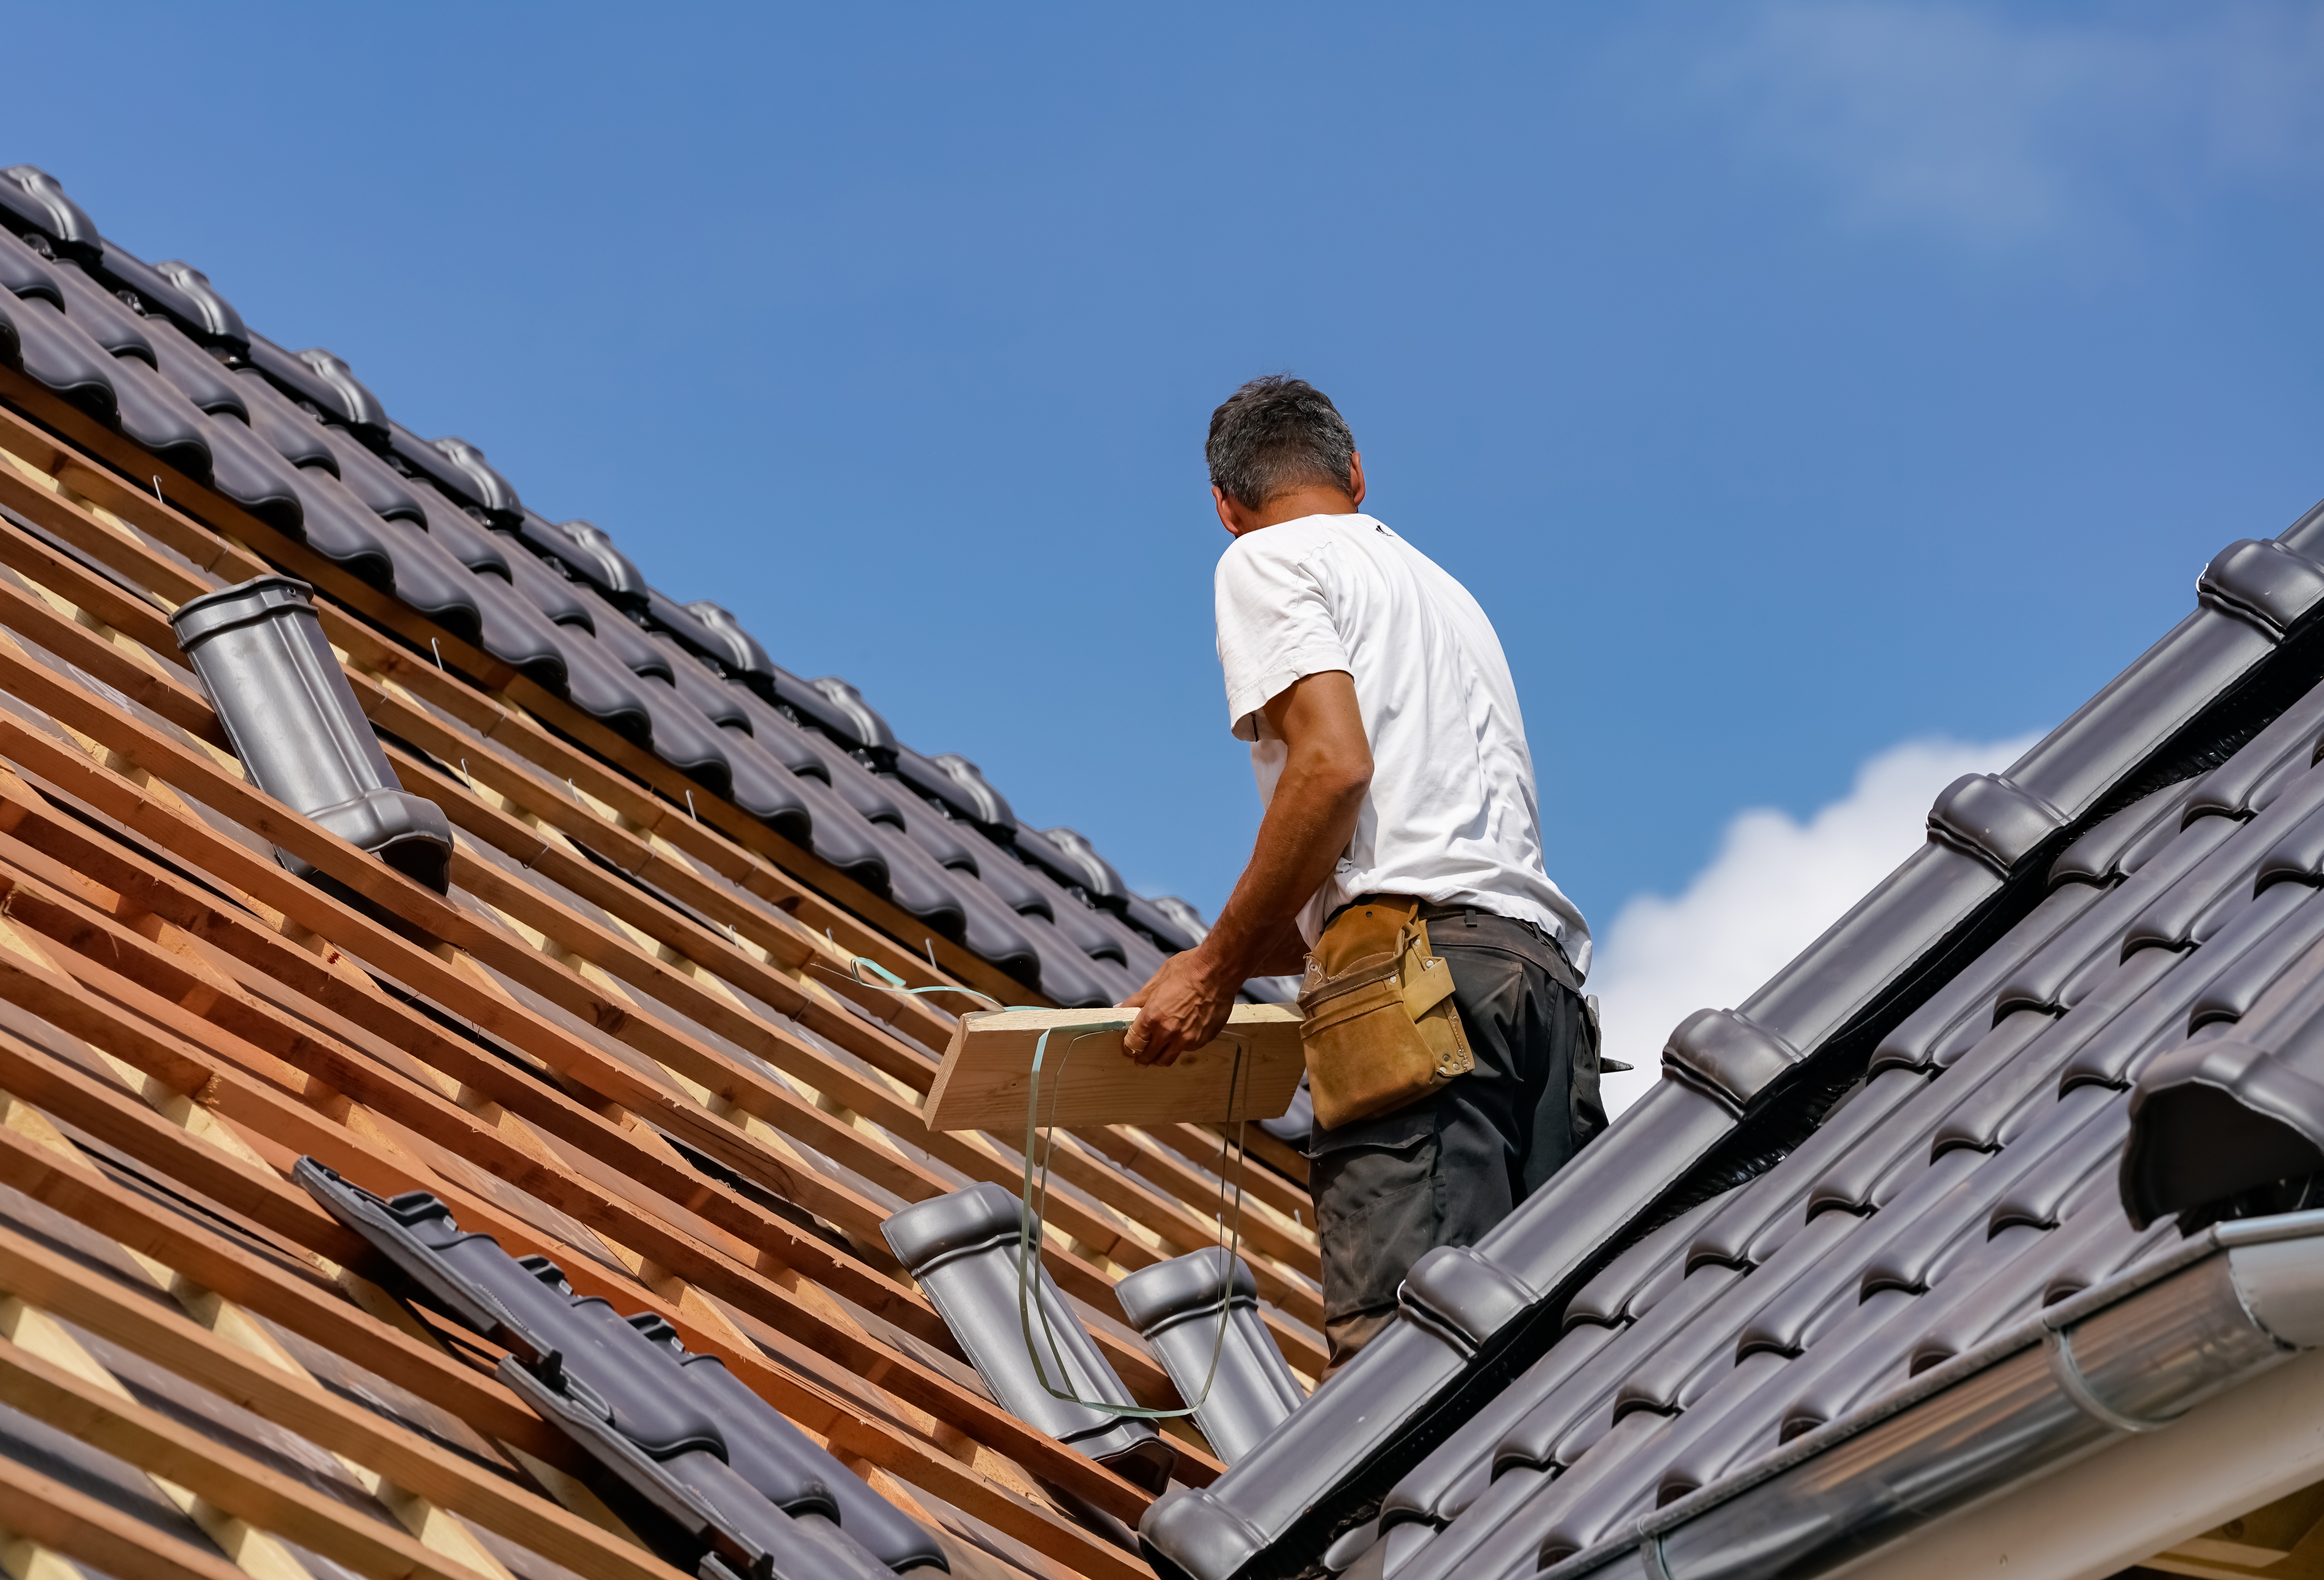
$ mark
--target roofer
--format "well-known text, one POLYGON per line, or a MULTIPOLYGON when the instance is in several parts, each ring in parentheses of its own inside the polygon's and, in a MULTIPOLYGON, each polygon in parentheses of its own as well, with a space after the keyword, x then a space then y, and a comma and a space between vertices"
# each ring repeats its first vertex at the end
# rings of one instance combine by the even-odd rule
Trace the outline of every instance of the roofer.
POLYGON ((1380 522, 1361 513, 1366 476, 1349 427, 1326 395, 1300 379, 1271 375, 1249 382, 1213 412, 1205 450, 1218 517, 1233 539, 1215 570, 1217 639, 1233 735, 1249 742, 1265 811, 1251 859, 1213 927, 1196 948, 1172 956, 1127 1004, 1141 1007, 1126 1045, 1139 1064, 1165 1064, 1218 1038, 1246 977, 1305 971, 1303 1037, 1317 1116, 1308 1142, 1332 1371, 1391 1321, 1405 1273, 1431 1247, 1474 1243, 1602 1127, 1594 1013, 1579 994, 1591 954, 1587 924, 1545 872, 1534 772, 1513 681, 1493 625, 1462 585, 1380 522))

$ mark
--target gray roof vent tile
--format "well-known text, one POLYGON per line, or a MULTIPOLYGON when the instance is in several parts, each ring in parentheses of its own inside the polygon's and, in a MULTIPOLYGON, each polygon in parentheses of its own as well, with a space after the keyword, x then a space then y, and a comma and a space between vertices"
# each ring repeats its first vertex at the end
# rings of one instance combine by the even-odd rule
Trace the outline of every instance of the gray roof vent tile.
POLYGON ((1305 1391, 1259 1316, 1255 1282, 1247 1263, 1213 1246, 1134 1271, 1119 1281, 1115 1291, 1131 1325, 1163 1363, 1183 1399, 1202 1400, 1194 1408, 1195 1423, 1222 1460, 1231 1463, 1302 1402, 1305 1391))
MULTIPOLYGON (((350 408, 341 388, 309 364, 303 354, 294 354, 262 335, 253 334, 247 349, 248 364, 292 402, 303 402, 325 420, 359 427, 356 411, 350 408)), ((366 390, 361 395, 372 420, 368 425, 385 432, 386 419, 366 390)))
POLYGON ((1052 1395, 1051 1389, 1127 1407, 1134 1402, 1046 1270, 1038 1269, 1038 1298, 1067 1374, 1056 1376, 1056 1359, 1043 1342, 1044 1383, 1019 1320, 1019 1247, 1023 1210, 1019 1198, 988 1181, 961 1190, 922 1201, 892 1215, 881 1226, 890 1248, 921 1286, 997 1400, 1019 1418, 1105 1465, 1126 1478, 1157 1493, 1167 1486, 1176 1455, 1148 1421, 1117 1416, 1052 1395))
POLYGON ((923 797, 941 802, 960 819, 975 826, 991 837, 998 838, 1015 825, 1014 813, 1004 799, 985 781, 974 764, 954 753, 927 756, 899 744, 895 748, 896 773, 923 797))
POLYGON ((445 436, 428 442, 431 448, 449 461, 454 468, 467 480, 469 493, 491 517, 505 517, 516 515, 523 508, 513 488, 502 475, 487 464, 482 449, 456 437, 445 436))
POLYGON ((491 527, 516 531, 522 517, 522 507, 512 487, 470 447, 461 447, 467 453, 466 462, 458 462, 437 443, 424 439, 392 419, 386 423, 387 447, 399 464, 431 482, 453 501, 482 514, 491 527))
MULTIPOLYGON (((439 893, 447 891, 452 834, 440 808, 402 790, 323 633, 304 582, 271 575, 189 601, 171 616, 180 644, 212 699, 229 740, 254 781, 274 798, 439 893)), ((285 867, 308 877, 313 867, 288 853, 277 852, 285 867)))
POLYGON ((52 240, 86 255, 95 256, 103 243, 93 219, 67 195, 58 180, 35 165, 19 164, 0 171, 0 200, 21 217, 35 225, 52 240))

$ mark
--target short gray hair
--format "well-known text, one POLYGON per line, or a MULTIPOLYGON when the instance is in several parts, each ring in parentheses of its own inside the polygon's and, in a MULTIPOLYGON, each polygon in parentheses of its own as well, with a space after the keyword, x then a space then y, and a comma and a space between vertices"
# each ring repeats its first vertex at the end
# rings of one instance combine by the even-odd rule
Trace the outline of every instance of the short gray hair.
POLYGON ((1350 428, 1327 396, 1305 381, 1285 374, 1269 374, 1247 382, 1213 412, 1204 450, 1213 485, 1241 505, 1257 509, 1277 495, 1303 485, 1325 485, 1351 491, 1355 443, 1350 428))

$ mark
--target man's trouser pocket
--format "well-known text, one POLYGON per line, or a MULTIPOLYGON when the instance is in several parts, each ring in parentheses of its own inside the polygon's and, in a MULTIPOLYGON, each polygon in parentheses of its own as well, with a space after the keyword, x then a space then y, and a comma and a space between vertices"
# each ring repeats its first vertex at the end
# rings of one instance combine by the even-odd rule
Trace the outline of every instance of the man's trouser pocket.
POLYGON ((1414 1261, 1439 1242, 1444 1203, 1438 1140, 1432 1132, 1401 1148, 1360 1146, 1330 1151, 1314 1160, 1313 1188, 1322 1253, 1323 1293, 1327 1331, 1333 1337, 1334 1363, 1342 1360, 1338 1333, 1351 1319, 1393 1312, 1401 1282, 1414 1261))

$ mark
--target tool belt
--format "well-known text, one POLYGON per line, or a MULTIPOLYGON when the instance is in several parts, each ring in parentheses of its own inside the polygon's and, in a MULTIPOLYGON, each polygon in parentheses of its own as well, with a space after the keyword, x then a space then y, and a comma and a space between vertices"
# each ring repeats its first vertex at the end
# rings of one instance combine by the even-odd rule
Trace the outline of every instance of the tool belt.
POLYGON ((1341 911, 1323 931, 1310 955, 1298 1002, 1305 1017, 1300 1031, 1316 1123, 1327 1130, 1404 1107, 1474 1068, 1474 1059, 1452 998, 1454 985, 1450 964, 1432 952, 1418 901, 1390 898, 1361 901, 1341 911))

